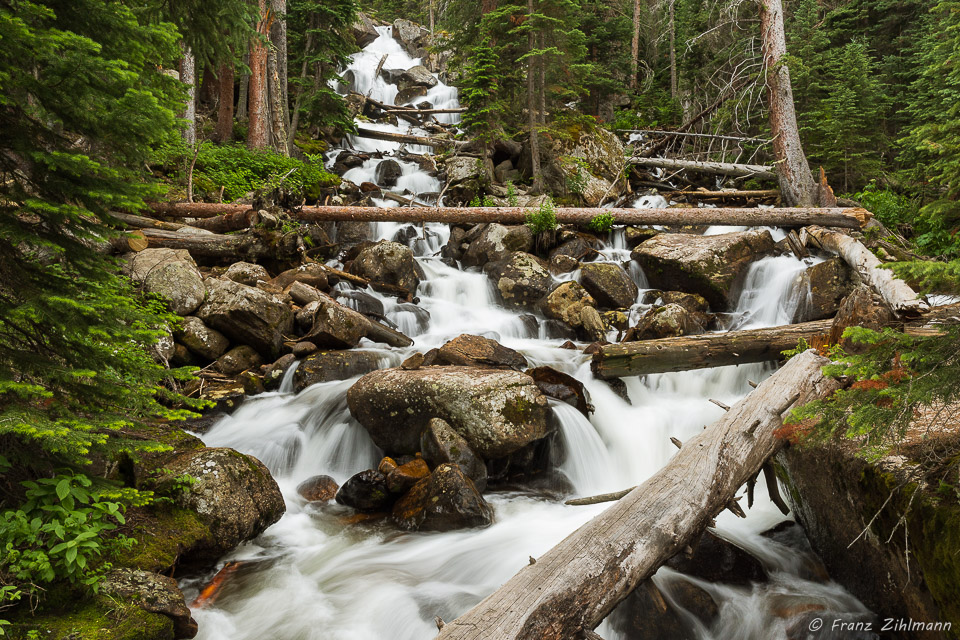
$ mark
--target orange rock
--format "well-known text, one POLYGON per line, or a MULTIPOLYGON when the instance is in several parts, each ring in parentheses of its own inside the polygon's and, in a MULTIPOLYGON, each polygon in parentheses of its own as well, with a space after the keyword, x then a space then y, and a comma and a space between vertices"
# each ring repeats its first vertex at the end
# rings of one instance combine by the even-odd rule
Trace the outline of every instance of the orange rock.
POLYGON ((396 468, 387 474, 387 487, 393 493, 403 493, 410 489, 420 480, 429 476, 430 472, 428 465, 418 454, 418 457, 396 468))
POLYGON ((390 457, 384 457, 380 462, 378 466, 378 471, 384 475, 388 475, 394 470, 398 468, 396 461, 390 457))

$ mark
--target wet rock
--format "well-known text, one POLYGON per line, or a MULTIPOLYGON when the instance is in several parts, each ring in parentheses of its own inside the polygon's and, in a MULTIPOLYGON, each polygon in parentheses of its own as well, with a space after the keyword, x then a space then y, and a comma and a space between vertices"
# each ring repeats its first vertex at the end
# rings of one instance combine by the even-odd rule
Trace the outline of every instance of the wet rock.
POLYGON ((416 86, 420 86, 428 88, 435 87, 439 82, 424 65, 417 65, 405 70, 393 70, 391 75, 394 81, 401 90, 416 86))
POLYGON ((438 353, 438 364, 492 367, 496 368, 521 369, 527 367, 527 361, 521 354, 512 349, 503 346, 493 340, 484 337, 467 334, 463 334, 441 346, 438 353))
POLYGON ((841 258, 833 258, 809 267, 793 283, 794 289, 800 296, 800 302, 792 321, 796 323, 829 318, 836 314, 845 298, 852 292, 855 286, 853 272, 841 258))
POLYGON ((604 381, 616 395, 629 405, 633 405, 632 404, 626 384, 623 380, 619 378, 607 380, 604 381))
POLYGON ((323 290, 328 288, 328 279, 326 270, 322 265, 315 263, 308 263, 283 272, 271 281, 274 284, 282 290, 286 290, 295 282, 303 283, 319 290, 323 290))
POLYGON ((323 351, 311 354, 301 361, 294 374, 294 387, 297 393, 314 384, 339 380, 345 380, 375 371, 380 367, 382 357, 379 353, 370 351, 346 350, 344 351, 323 351))
POLYGON ((581 309, 580 318, 583 329, 587 336, 596 341, 605 341, 605 337, 607 328, 603 322, 602 318, 597 310, 594 307, 586 306, 581 309))
POLYGON ((694 547, 692 555, 682 552, 667 561, 666 565, 682 573, 711 582, 738 585, 748 585, 754 582, 763 582, 766 577, 762 564, 754 557, 742 549, 706 530, 694 547))
POLYGON ((624 238, 627 246, 632 249, 661 232, 659 230, 648 227, 627 226, 624 231, 624 238))
POLYGON ((392 493, 399 494, 404 493, 413 487, 416 483, 430 475, 430 470, 423 458, 418 457, 397 467, 389 472, 386 476, 386 482, 388 490, 392 493))
POLYGON ((514 252, 503 260, 487 264, 483 270, 494 283, 505 305, 512 307, 525 307, 532 308, 550 291, 553 281, 544 263, 536 257, 528 253, 514 252))
POLYGON ((180 506, 195 512, 210 532, 210 538, 198 542, 197 546, 184 550, 183 561, 215 561, 241 543, 259 535, 283 515, 285 508, 283 497, 268 469, 256 458, 225 448, 204 448, 186 453, 167 461, 164 466, 169 471, 161 485, 183 475, 190 475, 195 480, 187 489, 175 493, 174 501, 180 506))
POLYGON ((639 245, 630 255, 643 268, 651 287, 696 293, 702 295, 714 310, 726 310, 737 300, 750 263, 774 251, 774 244, 769 232, 764 230, 738 232, 709 236, 701 236, 690 234, 659 234, 639 245))
POLYGON ((465 528, 489 526, 493 520, 493 512, 473 483, 457 465, 444 463, 438 466, 430 476, 420 481, 393 506, 392 515, 394 522, 402 529, 414 531, 447 531, 465 528))
POLYGON ((413 294, 416 292, 420 279, 412 251, 406 246, 393 242, 381 242, 361 251, 351 264, 349 271, 376 283, 397 286, 413 294))
POLYGON ((183 319, 182 327, 177 333, 177 339, 192 352, 199 356, 208 360, 215 360, 225 353, 229 345, 229 340, 220 332, 206 326, 201 319, 194 316, 189 316, 183 319))
POLYGON ((193 313, 204 301, 205 291, 202 278, 193 259, 186 250, 160 249, 152 249, 148 248, 133 255, 124 266, 124 272, 136 283, 141 284, 147 292, 161 295, 173 313, 183 316, 193 313))
POLYGON ((351 25, 350 30, 358 47, 362 49, 372 43, 379 37, 379 33, 376 29, 374 22, 364 13, 358 13, 355 22, 351 25))
POLYGON ((369 320, 357 312, 330 299, 323 299, 316 302, 316 307, 313 313, 313 322, 310 330, 301 340, 311 342, 320 348, 333 349, 348 349, 358 344, 361 338, 367 335, 370 328, 369 320))
POLYGON ((760 534, 762 536, 792 549, 797 552, 796 556, 800 559, 798 574, 801 578, 812 581, 825 582, 829 581, 829 574, 823 563, 813 549, 801 525, 792 520, 786 520, 760 534))
POLYGON ((615 609, 610 618, 611 626, 620 633, 623 640, 653 640, 657 639, 684 640, 694 640, 697 636, 688 627, 677 612, 667 601, 659 589, 648 579, 639 584, 615 609))
POLYGON ((265 368, 263 379, 264 387, 269 390, 279 387, 283 377, 286 372, 298 359, 292 354, 286 354, 265 368))
POLYGON ((406 51, 412 57, 423 57, 422 46, 429 37, 429 31, 421 26, 409 20, 403 19, 396 19, 393 24, 393 35, 395 39, 399 41, 406 51))
POLYGON ((221 373, 228 376, 235 376, 243 371, 259 367, 262 361, 257 351, 248 345, 241 345, 231 349, 225 353, 218 359, 216 364, 221 373))
POLYGON ((705 312, 709 311, 709 304, 706 299, 699 295, 687 293, 679 291, 665 291, 660 293, 659 297, 663 304, 677 304, 683 307, 692 313, 705 312))
POLYGON ((199 309, 196 314, 206 325, 218 330, 236 342, 252 346, 265 357, 272 359, 279 356, 284 335, 293 333, 294 315, 288 307, 273 296, 259 289, 230 281, 208 278, 206 282, 207 300, 199 309))
POLYGON ((719 605, 707 591, 688 580, 680 578, 673 578, 664 587, 665 591, 676 604, 696 616, 705 627, 709 628, 719 615, 719 605))
POLYGON ((583 384, 574 377, 547 366, 541 366, 525 372, 534 379, 539 389, 546 395, 576 407, 586 417, 594 409, 590 403, 588 394, 583 384))
POLYGON ((260 265, 246 262, 238 262, 231 265, 223 275, 227 279, 249 286, 256 286, 257 282, 261 280, 266 281, 270 280, 269 274, 265 268, 260 265))
POLYGON ((485 226, 477 239, 471 242, 462 259, 465 266, 482 266, 490 262, 495 262, 505 258, 514 252, 529 252, 533 245, 533 235, 529 228, 524 225, 514 226, 506 226, 494 223, 485 226))
POLYGON ((558 286, 541 303, 541 308, 545 316, 559 320, 574 328, 583 327, 582 310, 586 307, 595 307, 595 301, 580 284, 574 281, 567 281, 558 286))
POLYGON ((897 322, 896 315, 885 301, 869 287, 861 284, 854 289, 843 301, 831 327, 830 340, 831 344, 840 344, 848 353, 863 353, 869 346, 842 338, 843 333, 847 327, 862 327, 876 330, 893 325, 897 322))
POLYGON ((609 327, 621 331, 626 331, 629 326, 629 318, 628 314, 620 310, 611 310, 600 313, 601 318, 605 327, 609 327))
POLYGON ((396 185, 398 180, 403 174, 401 166, 397 161, 390 159, 383 159, 377 166, 375 170, 375 181, 378 186, 385 187, 392 187, 396 185))
POLYGON ((691 312, 678 304, 667 304, 667 305, 650 310, 641 318, 637 325, 629 330, 624 340, 629 341, 656 339, 689 335, 696 335, 704 333, 705 329, 691 312))
POLYGON ((562 254, 559 254, 552 257, 549 262, 549 269, 551 273, 558 274, 569 273, 579 268, 580 264, 576 259, 570 256, 562 254))
POLYGON ((336 239, 342 246, 351 246, 364 241, 370 240, 374 237, 371 227, 371 223, 365 222, 343 221, 336 223, 336 239))
POLYGON ((419 450, 421 432, 432 418, 442 418, 467 440, 473 450, 484 458, 502 457, 548 434, 547 402, 530 377, 515 371, 470 367, 452 367, 424 367, 410 372, 397 368, 377 371, 364 376, 348 391, 347 398, 351 413, 367 430, 376 444, 389 453, 412 454, 419 450))
POLYGON ((595 253, 595 251, 589 242, 583 237, 579 235, 565 241, 557 247, 550 251, 550 256, 551 260, 558 256, 567 256, 572 258, 577 262, 595 253))
POLYGON ((184 597, 177 583, 173 578, 151 572, 127 568, 119 568, 111 571, 104 576, 99 584, 99 593, 123 600, 135 602, 147 612, 161 614, 170 618, 173 622, 173 637, 180 639, 194 638, 198 632, 198 626, 185 602, 184 597))
POLYGON ((637 286, 623 268, 619 264, 605 263, 586 263, 581 266, 581 272, 580 283, 593 297, 601 308, 629 308, 636 302, 639 291, 637 286))
POLYGON ((389 508, 392 498, 387 488, 385 475, 375 470, 367 470, 356 474, 347 480, 336 493, 335 499, 337 503, 351 507, 360 511, 371 512, 383 511, 389 508))
POLYGON ((336 481, 331 477, 327 475, 317 475, 309 478, 298 485, 296 489, 297 493, 306 500, 310 502, 327 502, 333 499, 336 495, 339 487, 336 481))
POLYGON ((423 86, 410 86, 410 87, 400 90, 395 97, 395 104, 400 105, 405 105, 411 103, 416 99, 427 95, 428 91, 427 87, 423 86))
POLYGON ((457 156, 446 160, 445 164, 448 183, 454 184, 478 177, 480 175, 482 164, 476 158, 457 156))
POLYGON ((418 352, 404 360, 401 364, 401 368, 405 370, 414 370, 418 369, 423 365, 425 358, 423 353, 418 352))
POLYGON ((383 303, 378 299, 368 293, 361 291, 338 291, 336 294, 343 304, 360 313, 366 315, 372 315, 378 317, 383 317, 385 312, 383 303))
POLYGON ((237 375, 237 380, 242 386, 246 396, 250 396, 265 392, 262 376, 259 375, 250 370, 246 370, 237 375))
POLYGON ((484 491, 487 483, 487 469, 485 463, 470 448, 469 443, 460 435, 445 421, 438 418, 430 419, 427 427, 420 436, 420 446, 423 457, 430 465, 435 467, 445 463, 455 464, 472 480, 478 491, 484 491))
POLYGON ((320 348, 315 344, 311 342, 303 341, 295 344, 292 349, 292 353, 297 359, 303 358, 315 352, 320 348))

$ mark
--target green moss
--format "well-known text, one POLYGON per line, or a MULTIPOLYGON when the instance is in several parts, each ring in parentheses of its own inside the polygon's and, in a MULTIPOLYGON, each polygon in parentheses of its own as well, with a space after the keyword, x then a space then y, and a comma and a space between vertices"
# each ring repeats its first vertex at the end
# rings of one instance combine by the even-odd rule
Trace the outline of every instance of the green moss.
POLYGON ((137 605, 103 596, 94 596, 61 608, 43 607, 33 616, 27 609, 12 619, 6 633, 11 640, 27 640, 30 631, 38 632, 43 640, 173 640, 175 636, 172 619, 164 615, 145 611, 137 605))
POLYGON ((138 541, 132 548, 119 552, 112 560, 115 566, 126 567, 158 572, 165 572, 176 563, 182 550, 193 548, 211 539, 212 535, 195 512, 177 506, 167 505, 155 505, 148 510, 138 513, 129 520, 135 524, 132 532, 127 535, 138 541))
POLYGON ((515 401, 506 403, 501 413, 507 421, 517 426, 521 426, 530 422, 533 416, 533 407, 532 403, 522 396, 515 401))

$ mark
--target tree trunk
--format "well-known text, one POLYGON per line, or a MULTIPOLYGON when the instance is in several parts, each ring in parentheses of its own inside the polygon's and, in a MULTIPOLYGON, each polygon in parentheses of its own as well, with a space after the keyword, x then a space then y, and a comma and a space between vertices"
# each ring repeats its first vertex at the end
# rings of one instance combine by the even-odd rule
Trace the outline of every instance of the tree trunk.
POLYGON ((266 108, 267 104, 267 62, 268 54, 266 45, 261 38, 269 33, 269 25, 271 17, 266 5, 266 0, 259 0, 261 16, 257 26, 257 35, 252 40, 250 52, 249 105, 249 125, 247 145, 249 149, 265 149, 268 145, 268 133, 266 108))
POLYGON ((276 53, 272 51, 268 55, 268 107, 270 127, 269 138, 269 143, 275 152, 285 156, 289 155, 288 140, 288 128, 284 117, 283 92, 281 88, 281 80, 276 53))
POLYGON ((196 80, 195 57, 190 48, 184 47, 180 67, 180 80, 187 85, 187 98, 184 111, 184 118, 186 125, 182 135, 184 142, 192 148, 196 143, 196 80))
POLYGON ((594 629, 640 582, 650 577, 660 566, 696 538, 781 445, 773 432, 782 425, 781 416, 793 406, 828 396, 838 388, 837 382, 825 378, 820 369, 830 361, 809 351, 794 358, 700 434, 688 441, 663 469, 521 571, 468 612, 443 627, 436 640, 567 640, 583 637, 584 631, 594 629))
POLYGON ((634 0, 633 23, 633 29, 631 47, 631 74, 629 84, 630 89, 636 89, 637 85, 637 78, 639 70, 639 58, 640 28, 641 24, 640 15, 641 0, 634 0))
POLYGON ((314 36, 312 29, 316 29, 316 14, 311 13, 308 22, 308 31, 305 42, 304 49, 304 59, 302 65, 300 77, 300 83, 296 88, 296 94, 291 115, 291 123, 289 128, 287 141, 289 150, 292 154, 300 117, 300 110, 309 68, 309 58, 312 51, 314 36))
POLYGON ((497 9, 498 4, 498 0, 481 0, 481 14, 485 15, 497 9))
MULTIPOLYGON (((239 84, 236 117, 241 122, 248 120, 248 100, 250 73, 244 72, 241 76, 239 84)), ((249 68, 250 60, 250 55, 249 50, 243 56, 244 65, 249 68)))
POLYGON ((438 147, 451 147, 458 148, 468 144, 466 141, 402 134, 367 129, 362 127, 358 127, 356 136, 365 138, 429 146, 438 147))
MULTIPOLYGON (((664 209, 602 208, 556 208, 555 213, 558 223, 565 224, 587 225, 596 215, 607 213, 613 216, 616 224, 680 226, 695 225, 761 226, 801 227, 811 225, 858 229, 871 214, 864 209, 852 208, 768 208, 677 208, 664 209)), ((452 224, 497 222, 503 224, 523 224, 528 213, 537 211, 537 208, 513 207, 479 207, 461 208, 439 207, 391 207, 385 208, 350 206, 305 206, 289 215, 304 222, 347 221, 384 221, 412 223, 433 222, 452 224)), ((160 216, 205 218, 249 210, 249 205, 230 205, 207 203, 153 203, 150 209, 160 216)))
POLYGON ((215 136, 218 142, 227 142, 232 139, 234 119, 234 68, 233 61, 227 61, 220 66, 217 79, 219 96, 218 103, 217 123, 215 132, 215 136))
POLYGON ((678 92, 677 71, 675 45, 675 4, 674 0, 670 0, 669 5, 669 53, 670 75, 671 97, 676 100, 678 92))
POLYGON ((661 158, 632 157, 626 163, 641 167, 651 167, 664 168, 672 170, 686 170, 738 177, 751 177, 771 179, 776 179, 777 175, 773 167, 758 165, 753 165, 713 162, 707 162, 661 158))
POLYGON ((294 242, 287 241, 281 233, 255 235, 224 235, 200 232, 188 233, 144 228, 141 232, 146 239, 148 247, 153 248, 185 249, 196 259, 221 263, 230 263, 240 261, 279 260, 299 260, 300 255, 294 242))
POLYGON ((270 143, 275 151, 283 155, 289 155, 288 135, 290 120, 288 97, 287 46, 286 9, 286 0, 270 0, 272 21, 269 29, 271 45, 268 55, 268 76, 270 120, 270 143))
MULTIPOLYGON (((538 103, 536 92, 536 83, 537 67, 532 56, 527 61, 527 88, 528 124, 530 140, 531 168, 533 182, 531 192, 537 195, 543 191, 543 180, 540 159, 538 124, 536 110, 538 103)), ((528 35, 528 51, 534 51, 536 39, 532 29, 528 35)), ((532 16, 534 8, 533 0, 527 0, 528 15, 532 16)))
POLYGON ((830 334, 832 319, 777 327, 676 337, 606 345, 593 355, 591 366, 595 376, 605 379, 657 373, 672 372, 780 359, 782 350, 795 349, 801 339, 810 342, 830 334))
POLYGON ((855 270, 863 281, 877 291, 897 314, 912 316, 927 311, 928 307, 906 283, 898 278, 889 270, 882 268, 882 263, 869 249, 852 237, 816 226, 811 226, 805 229, 805 233, 814 240, 820 248, 840 256, 849 266, 855 270))
POLYGON ((816 187, 800 141, 789 71, 785 60, 786 50, 782 5, 780 0, 763 0, 760 4, 761 34, 769 107, 769 119, 780 189, 785 203, 789 206, 813 206, 817 204, 816 187))

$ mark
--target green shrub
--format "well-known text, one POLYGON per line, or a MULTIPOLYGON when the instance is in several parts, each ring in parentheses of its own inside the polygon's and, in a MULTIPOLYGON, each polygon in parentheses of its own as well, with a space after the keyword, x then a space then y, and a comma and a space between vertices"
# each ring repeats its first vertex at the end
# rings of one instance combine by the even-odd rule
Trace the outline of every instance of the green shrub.
POLYGON ((555 211, 555 206, 551 198, 547 197, 541 204, 538 210, 534 212, 528 212, 525 217, 525 224, 536 234, 555 230, 558 226, 555 211))
POLYGON ((482 198, 478 195, 470 201, 469 206, 472 207, 493 207, 497 206, 494 200, 488 195, 484 195, 482 198))
POLYGON ((509 206, 513 207, 517 207, 519 204, 519 200, 517 191, 515 186, 512 181, 507 181, 506 185, 507 193, 507 198, 509 206))
POLYGON ((606 233, 611 230, 615 221, 615 216, 610 213, 601 213, 591 219, 587 226, 591 230, 598 233, 606 233))
POLYGON ((914 222, 918 211, 917 203, 906 195, 900 194, 888 188, 880 188, 875 181, 871 181, 862 191, 855 193, 852 197, 861 203, 863 207, 873 213, 877 219, 887 227, 895 229, 898 224, 914 222))

